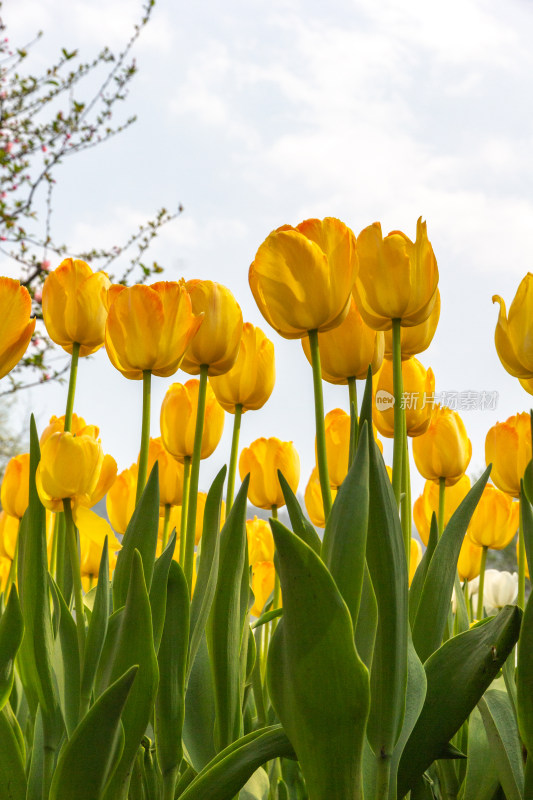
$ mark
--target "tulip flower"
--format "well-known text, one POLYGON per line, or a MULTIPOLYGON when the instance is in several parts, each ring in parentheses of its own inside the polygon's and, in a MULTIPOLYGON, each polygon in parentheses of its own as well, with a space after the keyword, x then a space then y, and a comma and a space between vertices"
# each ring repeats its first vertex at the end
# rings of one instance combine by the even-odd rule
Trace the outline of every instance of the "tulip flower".
POLYGON ((484 605, 488 615, 494 614, 506 605, 514 603, 516 601, 518 589, 518 576, 517 572, 511 573, 509 571, 495 570, 486 570, 485 580, 484 605))
MULTIPOLYGON (((440 316, 440 293, 437 288, 436 296, 436 300, 431 313, 425 321, 417 325, 401 328, 401 354, 402 360, 406 360, 426 350, 433 339, 440 316)), ((392 354, 393 350, 392 341, 392 330, 387 330, 384 334, 384 350, 385 358, 392 360, 392 354)))
MULTIPOLYGON (((71 421, 70 432, 76 435, 89 435, 96 439, 99 437, 99 427, 92 425, 87 425, 86 421, 81 417, 73 413, 71 421)), ((50 419, 49 425, 43 431, 40 438, 40 446, 42 447, 47 439, 54 433, 65 431, 65 415, 58 417, 54 415, 50 419)))
POLYGON ((93 353, 103 346, 107 314, 107 292, 111 283, 104 272, 94 272, 86 262, 76 259, 66 258, 55 271, 49 273, 43 285, 42 298, 43 319, 50 338, 72 355, 75 344, 79 346, 79 356, 83 357, 93 353))
POLYGON ((228 412, 235 414, 237 405, 241 407, 242 412, 260 409, 267 402, 273 390, 275 381, 274 346, 261 330, 250 323, 244 323, 242 330, 242 335, 237 359, 230 370, 219 376, 210 377, 210 384, 219 404, 228 412))
POLYGON ((16 546, 19 528, 19 519, 9 515, 4 509, 0 513, 0 557, 9 559, 11 561, 15 558, 16 546))
POLYGON ((264 520, 254 516, 253 520, 247 520, 246 525, 248 548, 248 559, 250 566, 254 567, 257 563, 267 561, 273 562, 275 549, 274 541, 269 523, 264 520))
POLYGON ((252 591, 255 599, 250 611, 251 616, 256 617, 260 617, 266 603, 274 591, 275 583, 275 568, 272 561, 257 562, 252 568, 252 591))
MULTIPOLYGON (((163 400, 160 417, 161 439, 166 450, 182 463, 193 455, 197 413, 197 404, 200 382, 196 379, 191 379, 184 384, 176 383, 172 384, 167 391, 163 400)), ((218 403, 212 389, 208 384, 206 394, 206 402, 204 418, 204 434, 202 438, 201 459, 208 458, 215 450, 222 435, 224 424, 224 411, 218 403)))
POLYGON ((20 285, 19 281, 6 277, 0 277, 0 304, 3 313, 0 323, 0 379, 8 374, 24 355, 35 329, 36 319, 30 319, 31 311, 31 298, 27 289, 20 285))
POLYGON ((164 515, 165 506, 176 506, 181 505, 183 493, 183 464, 174 458, 166 449, 161 438, 151 438, 149 442, 148 465, 148 471, 150 474, 156 462, 158 463, 159 492, 160 516, 164 515))
POLYGON ((20 520, 23 516, 28 506, 29 500, 29 454, 22 454, 11 458, 6 467, 3 478, 0 493, 2 508, 7 514, 20 520))
POLYGON ((448 408, 437 404, 434 409, 430 425, 425 433, 413 439, 413 454, 416 466, 422 476, 429 480, 438 481, 443 478, 447 487, 457 483, 466 470, 470 461, 472 453, 472 447, 467 435, 465 427, 458 413, 448 408))
POLYGON ((429 317, 437 300, 438 268, 432 247, 427 237, 426 223, 420 217, 417 224, 417 235, 414 244, 402 231, 393 231, 383 239, 381 225, 376 223, 364 229, 357 238, 357 245, 360 268, 354 287, 354 295, 361 315, 367 324, 375 330, 387 330, 391 328, 393 319, 400 320, 402 326, 408 327, 421 324, 429 317))
POLYGON ((527 465, 532 457, 530 415, 524 412, 510 417, 505 422, 497 423, 489 429, 485 442, 485 455, 487 465, 492 463, 491 480, 499 489, 514 497, 520 497, 520 482, 523 477, 527 465))
MULTIPOLYGON (((417 532, 425 545, 427 546, 429 538, 431 519, 433 512, 438 518, 439 506, 439 485, 431 480, 427 480, 422 494, 415 502, 413 508, 413 516, 417 532)), ((445 493, 443 526, 446 527, 452 515, 467 494, 471 487, 471 483, 468 475, 464 475, 452 486, 448 487, 445 493)))
POLYGON ((499 550, 505 548, 511 541, 518 530, 519 516, 519 504, 513 501, 511 497, 490 484, 487 484, 473 514, 467 530, 467 534, 473 542, 479 546, 499 550))
POLYGON ((124 534, 135 509, 136 502, 135 502, 138 468, 137 464, 133 464, 118 475, 115 481, 108 491, 106 498, 106 508, 109 519, 114 530, 120 534, 124 534))
POLYGON ((501 362, 508 373, 517 378, 528 380, 533 378, 533 347, 531 342, 533 334, 533 273, 528 273, 523 279, 512 302, 507 316, 505 303, 499 295, 494 295, 492 300, 499 303, 500 309, 499 316, 495 332, 495 343, 497 352, 501 362))
MULTIPOLYGON (((416 437, 426 432, 430 424, 434 402, 435 380, 433 372, 430 367, 427 371, 418 360, 414 357, 402 362, 403 384, 403 399, 405 410, 407 436, 416 437)), ((394 417, 393 368, 392 361, 385 359, 376 379, 375 384, 375 405, 374 420, 379 433, 391 439, 394 435, 394 417), (386 405, 378 401, 384 397, 391 400, 391 405, 386 405)))
MULTIPOLYGON (((304 496, 304 500, 307 512, 311 521, 316 527, 325 528, 326 523, 319 478, 318 472, 318 468, 314 467, 306 487, 304 496)), ((338 490, 332 486, 332 500, 334 501, 338 490)))
POLYGON ((410 544, 410 550, 409 573, 408 581, 410 586, 414 577, 417 568, 422 558, 422 550, 421 545, 419 541, 411 537, 410 544))
POLYGON ((261 438, 254 441, 249 447, 242 450, 239 462, 239 469, 241 480, 250 472, 250 479, 248 496, 251 503, 257 507, 270 510, 274 506, 278 508, 284 506, 285 502, 277 474, 278 470, 282 473, 292 490, 296 492, 298 486, 300 474, 300 462, 298 454, 292 442, 283 442, 276 438, 261 438))
POLYGON ((461 582, 470 581, 469 591, 472 592, 471 583, 478 575, 479 577, 482 562, 483 548, 473 543, 469 536, 465 534, 458 558, 457 569, 461 582))

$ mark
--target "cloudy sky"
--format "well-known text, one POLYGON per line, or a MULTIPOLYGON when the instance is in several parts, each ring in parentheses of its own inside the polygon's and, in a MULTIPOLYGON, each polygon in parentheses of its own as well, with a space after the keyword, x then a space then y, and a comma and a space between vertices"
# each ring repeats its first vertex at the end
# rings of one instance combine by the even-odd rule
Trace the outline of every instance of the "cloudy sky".
MULTIPOLYGON (((433 344, 419 359, 435 371, 437 391, 498 391, 496 410, 462 412, 474 449, 470 472, 477 475, 484 466, 484 438, 490 425, 530 406, 530 397, 500 364, 492 341, 498 312, 491 295, 500 293, 509 305, 523 276, 533 267, 533 94, 531 90, 533 5, 525 0, 436 0, 430 4, 421 0, 333 0, 328 5, 314 0, 290 0, 177 3, 157 0, 152 19, 134 49, 139 70, 123 114, 137 113, 139 121, 122 136, 69 162, 60 174, 53 224, 55 239, 68 241, 75 249, 119 242, 159 207, 184 205, 184 214, 162 232, 152 254, 166 267, 165 278, 212 278, 232 288, 246 319, 262 327, 275 343, 278 379, 272 398, 262 411, 245 414, 241 441, 244 446, 261 435, 293 440, 302 458, 302 492, 314 462, 311 372, 298 341, 284 341, 268 328, 255 305, 247 281, 248 268, 260 243, 274 227, 312 217, 337 216, 356 232, 379 219, 385 232, 398 228, 414 239, 417 218, 423 215, 438 260, 442 301, 441 320, 433 344)), ((78 48, 87 59, 105 45, 118 49, 128 38, 142 7, 132 0, 16 0, 5 0, 2 14, 12 41, 19 46, 41 29, 45 34, 32 53, 32 66, 47 65, 61 47, 78 48)), ((115 454, 121 470, 137 457, 142 385, 122 379, 102 353, 81 363, 76 410, 100 428, 105 451, 115 454)), ((19 415, 35 406, 41 427, 52 413, 64 413, 65 389, 46 385, 16 404, 19 415)), ((228 417, 223 442, 201 471, 204 487, 228 456, 232 418, 228 417)), ((159 405, 172 379, 154 379, 152 434, 159 433, 159 405)), ((326 409, 349 408, 346 389, 326 385, 326 409)), ((414 474, 415 496, 424 483, 414 474)), ((189 377, 180 372, 173 379, 183 383, 189 377)))

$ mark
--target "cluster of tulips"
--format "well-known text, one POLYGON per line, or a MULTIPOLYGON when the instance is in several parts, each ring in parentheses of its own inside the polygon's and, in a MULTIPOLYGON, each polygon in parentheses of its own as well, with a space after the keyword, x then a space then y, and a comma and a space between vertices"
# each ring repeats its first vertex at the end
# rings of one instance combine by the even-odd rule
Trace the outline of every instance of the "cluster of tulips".
MULTIPOLYGON (((523 412, 489 429, 486 440, 487 472, 472 486, 466 473, 473 450, 459 413, 435 402, 435 377, 416 357, 430 345, 441 314, 437 263, 421 219, 414 242, 397 230, 384 237, 377 222, 356 235, 338 219, 328 218, 275 229, 262 243, 249 270, 250 289, 266 322, 284 338, 300 340, 312 369, 316 426, 316 463, 305 490, 306 516, 296 497, 300 476, 299 455, 291 442, 260 438, 238 453, 242 414, 264 407, 275 385, 274 346, 260 329, 246 322, 232 293, 218 282, 195 280, 124 287, 79 260, 67 259, 45 279, 41 310, 49 337, 72 356, 65 415, 54 417, 39 437, 32 418, 30 451, 9 461, 1 487, 0 550, 0 800, 142 800, 283 800, 440 799, 485 800, 533 798, 533 605, 524 603, 528 560, 533 556, 533 474, 530 415, 523 412), (104 347, 113 366, 128 379, 143 382, 143 409, 138 462, 119 474, 113 457, 104 453, 97 428, 74 413, 78 361, 104 347), (207 493, 199 492, 200 463, 217 449, 227 411, 234 418, 230 458, 207 493), (151 375, 168 378, 180 369, 196 378, 169 386, 161 407, 159 438, 150 438, 151 375), (506 548, 517 533, 518 576, 485 569, 488 548, 506 548), (339 408, 324 413, 322 380, 347 386, 348 413, 339 408), (422 495, 411 505, 409 437, 415 465, 427 482, 422 495), (385 466, 378 434, 393 439, 393 468, 385 466), (248 518, 248 503, 270 512, 271 520, 248 518), (109 522, 91 509, 105 497, 109 522), (278 509, 286 504, 291 530, 278 521, 278 509), (363 400, 357 398, 357 380, 365 381, 363 400), (412 534, 412 516, 426 550, 412 534), (242 484, 235 494, 237 468, 242 484)), ((502 298, 494 342, 504 367, 533 394, 529 275, 523 281, 507 316, 502 298)), ((34 333, 29 293, 15 280, 0 277, 0 378, 21 359, 34 333)))

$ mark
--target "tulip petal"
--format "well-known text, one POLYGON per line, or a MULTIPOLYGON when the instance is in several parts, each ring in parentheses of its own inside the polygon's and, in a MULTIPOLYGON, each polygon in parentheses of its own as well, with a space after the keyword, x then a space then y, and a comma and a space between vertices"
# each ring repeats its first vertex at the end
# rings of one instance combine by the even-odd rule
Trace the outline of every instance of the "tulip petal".
POLYGON ((495 344, 498 355, 504 367, 512 376, 525 379, 533 378, 533 373, 525 368, 518 357, 515 350, 511 339, 504 300, 496 294, 492 299, 493 303, 498 302, 500 306, 499 316, 495 332, 495 344))

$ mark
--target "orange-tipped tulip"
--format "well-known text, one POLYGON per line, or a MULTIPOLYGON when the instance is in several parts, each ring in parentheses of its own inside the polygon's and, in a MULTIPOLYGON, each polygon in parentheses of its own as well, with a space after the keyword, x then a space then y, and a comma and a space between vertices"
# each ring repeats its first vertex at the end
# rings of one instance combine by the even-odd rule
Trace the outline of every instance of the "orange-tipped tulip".
MULTIPOLYGON (((161 407, 160 424, 162 441, 166 450, 182 463, 186 457, 192 457, 193 452, 198 403, 199 379, 192 379, 183 384, 175 383, 170 386, 166 393, 161 407)), ((218 403, 211 387, 207 383, 206 400, 201 455, 202 459, 208 458, 215 450, 222 435, 224 424, 224 411, 218 403)))
MULTIPOLYGON (((404 402, 407 434, 412 437, 416 437, 426 432, 429 426, 433 411, 435 384, 434 374, 431 368, 426 369, 416 358, 410 358, 402 363, 402 372, 404 393, 402 398, 404 402)), ((374 420, 378 431, 384 436, 390 438, 394 437, 394 405, 386 403, 380 404, 380 397, 394 400, 393 387, 393 370, 392 361, 385 359, 376 379, 375 386, 376 398, 374 420)))
MULTIPOLYGON (((526 381, 533 378, 533 273, 528 273, 523 279, 512 302, 507 316, 505 303, 499 295, 494 295, 492 300, 499 303, 500 309, 499 316, 495 332, 495 344, 498 355, 505 369, 513 376, 526 381)), ((529 391, 527 383, 524 387, 529 391)))
POLYGON ((532 457, 530 415, 524 412, 508 418, 505 422, 497 423, 488 430, 485 443, 485 456, 487 465, 492 463, 491 479, 498 488, 514 497, 518 497, 520 493, 520 481, 524 475, 525 469, 532 457))
POLYGON ((2 312, 0 323, 0 379, 8 374, 24 355, 35 329, 36 319, 30 319, 31 311, 31 297, 26 288, 20 285, 19 281, 6 277, 0 277, 0 305, 2 312))
POLYGON ((260 311, 269 324, 284 338, 302 338, 309 330, 327 331, 339 325, 348 313, 352 288, 358 269, 355 235, 345 224, 334 218, 309 219, 294 227, 285 225, 272 232, 259 248, 249 271, 249 284, 260 311))
POLYGON ((254 441, 249 447, 242 450, 239 461, 239 469, 241 480, 250 472, 250 479, 248 496, 251 503, 257 507, 270 510, 273 506, 280 507, 286 504, 279 481, 277 471, 281 471, 292 490, 296 492, 298 486, 300 474, 300 462, 298 454, 292 442, 284 442, 274 437, 267 439, 263 437, 254 441))
POLYGON ((258 410, 267 402, 274 388, 275 376, 274 346, 261 330, 250 323, 244 323, 238 357, 232 368, 223 375, 210 377, 210 383, 217 400, 224 410, 234 414, 236 405, 241 405, 243 413, 247 410, 258 410))
POLYGON ((493 549, 503 549, 509 544, 518 530, 519 516, 519 504, 513 501, 509 495, 499 490, 491 484, 487 484, 484 489, 482 495, 474 512, 466 533, 475 544, 493 549))
POLYGON ((437 404, 434 409, 430 424, 425 433, 413 439, 413 454, 416 466, 421 475, 427 479, 437 481, 444 477, 447 487, 457 483, 466 470, 470 461, 472 453, 472 447, 467 435, 465 427, 458 413, 446 407, 437 404))

